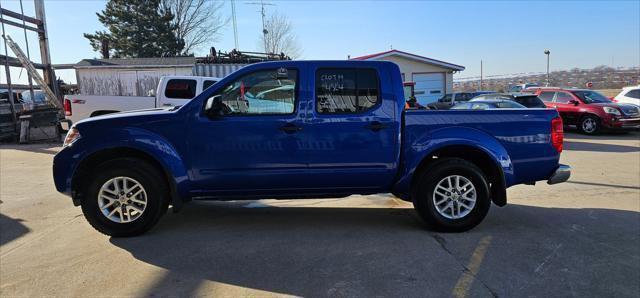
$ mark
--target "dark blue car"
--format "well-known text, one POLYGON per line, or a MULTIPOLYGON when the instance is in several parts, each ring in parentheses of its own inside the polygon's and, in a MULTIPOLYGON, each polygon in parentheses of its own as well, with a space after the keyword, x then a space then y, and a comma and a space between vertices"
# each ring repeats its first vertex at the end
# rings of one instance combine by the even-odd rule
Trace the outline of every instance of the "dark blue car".
POLYGON ((90 118, 76 123, 69 131, 62 150, 54 157, 53 174, 57 190, 70 196, 75 204, 80 206, 88 222, 100 232, 114 236, 134 236, 149 230, 172 205, 175 212, 186 202, 194 199, 225 200, 275 198, 332 198, 358 194, 392 193, 405 200, 412 201, 418 213, 430 226, 442 231, 465 231, 479 224, 488 212, 491 202, 501 207, 507 203, 506 187, 543 180, 551 184, 567 181, 570 167, 558 164, 562 147, 562 123, 555 110, 405 111, 401 75, 397 65, 389 62, 359 61, 284 61, 252 64, 232 73, 180 108, 127 112, 90 118))

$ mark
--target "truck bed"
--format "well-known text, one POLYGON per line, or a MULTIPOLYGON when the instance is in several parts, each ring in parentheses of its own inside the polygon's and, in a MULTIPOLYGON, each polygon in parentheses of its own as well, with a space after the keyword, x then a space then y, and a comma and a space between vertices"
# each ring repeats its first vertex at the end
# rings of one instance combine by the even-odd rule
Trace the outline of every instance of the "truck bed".
POLYGON ((542 180, 546 180, 557 167, 560 155, 551 144, 551 120, 559 115, 555 109, 502 109, 498 110, 407 110, 404 117, 405 125, 403 144, 404 156, 412 156, 411 150, 421 151, 429 147, 436 148, 450 143, 461 142, 483 147, 498 157, 503 168, 513 170, 511 174, 505 171, 506 186, 542 180), (506 149, 507 154, 501 153, 498 146, 491 146, 491 140, 496 141, 506 149))

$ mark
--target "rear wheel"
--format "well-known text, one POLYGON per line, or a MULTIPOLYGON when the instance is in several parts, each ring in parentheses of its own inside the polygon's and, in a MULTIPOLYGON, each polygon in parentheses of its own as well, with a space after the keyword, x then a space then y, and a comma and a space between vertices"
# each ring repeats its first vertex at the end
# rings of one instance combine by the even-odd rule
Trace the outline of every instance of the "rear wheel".
POLYGON ((578 128, 582 133, 589 134, 596 134, 600 129, 600 121, 597 117, 593 116, 585 116, 580 122, 578 126, 578 128))
POLYGON ((490 207, 489 189, 487 181, 482 171, 472 163, 456 158, 444 158, 435 162, 422 172, 416 184, 413 194, 413 201, 415 209, 427 225, 438 230, 448 232, 461 232, 466 231, 476 226, 484 219, 490 207))
POLYGON ((97 231, 110 236, 123 237, 140 235, 153 227, 168 208, 168 194, 166 182, 156 168, 141 160, 124 158, 106 162, 96 168, 96 174, 90 180, 81 205, 85 218, 97 231))

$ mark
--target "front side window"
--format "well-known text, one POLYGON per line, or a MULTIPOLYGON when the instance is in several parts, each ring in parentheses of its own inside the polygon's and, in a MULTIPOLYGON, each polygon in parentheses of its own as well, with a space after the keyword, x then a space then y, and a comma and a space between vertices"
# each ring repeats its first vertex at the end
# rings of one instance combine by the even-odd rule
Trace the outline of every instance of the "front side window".
POLYGON ((455 101, 458 102, 462 101, 466 101, 470 100, 472 96, 471 95, 470 93, 458 93, 455 97, 455 101))
POLYGON ((196 93, 196 86, 197 82, 195 80, 187 79, 172 79, 167 82, 165 90, 165 95, 167 98, 180 99, 191 99, 195 97, 196 93))
POLYGON ((319 69, 316 73, 316 111, 323 114, 361 113, 368 110, 375 106, 379 101, 379 91, 378 76, 376 71, 372 69, 319 69))
POLYGON ((573 91, 573 94, 580 98, 583 101, 588 104, 591 103, 606 103, 611 102, 611 100, 605 96, 595 91, 573 91))
POLYGON ((221 95, 221 102, 228 107, 231 115, 249 115, 272 114, 290 114, 294 112, 294 105, 296 101, 296 93, 297 71, 292 69, 281 69, 277 70, 265 70, 259 71, 246 75, 227 85, 214 96, 221 95))

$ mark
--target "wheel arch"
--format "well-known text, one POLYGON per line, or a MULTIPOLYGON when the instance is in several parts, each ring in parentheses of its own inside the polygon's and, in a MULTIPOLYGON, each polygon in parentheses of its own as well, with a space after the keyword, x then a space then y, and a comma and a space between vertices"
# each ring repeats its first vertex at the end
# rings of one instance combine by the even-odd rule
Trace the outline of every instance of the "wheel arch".
POLYGON ((164 162, 156 158, 151 154, 143 149, 125 146, 119 147, 112 147, 100 149, 89 154, 79 163, 74 172, 71 182, 72 195, 73 201, 76 206, 80 204, 85 195, 83 192, 89 182, 91 172, 95 170, 103 163, 112 160, 122 158, 133 158, 143 160, 151 165, 159 171, 169 187, 170 204, 178 209, 182 206, 183 200, 181 195, 179 195, 178 187, 174 175, 167 167, 164 162))
POLYGON ((403 199, 408 199, 415 182, 415 178, 419 177, 420 171, 424 171, 433 160, 445 157, 455 157, 463 159, 477 165, 487 175, 490 185, 491 199, 497 206, 504 206, 506 202, 506 188, 515 184, 514 168, 510 157, 505 147, 494 137, 481 130, 463 127, 449 127, 424 133, 420 137, 407 141, 409 145, 404 150, 402 164, 403 170, 393 188, 393 192, 404 194, 403 199))
POLYGON ((484 150, 474 146, 466 145, 448 145, 432 151, 423 158, 416 168, 411 179, 410 189, 414 189, 421 174, 432 164, 436 161, 443 158, 459 158, 467 161, 475 165, 480 168, 487 178, 488 182, 491 199, 496 205, 501 206, 506 205, 506 184, 504 172, 502 168, 491 155, 484 150))

